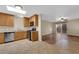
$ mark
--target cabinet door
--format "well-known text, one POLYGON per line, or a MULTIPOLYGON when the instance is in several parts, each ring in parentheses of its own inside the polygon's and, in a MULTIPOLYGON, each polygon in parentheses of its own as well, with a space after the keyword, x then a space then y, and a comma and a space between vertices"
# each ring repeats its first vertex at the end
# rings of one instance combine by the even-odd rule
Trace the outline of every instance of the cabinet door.
POLYGON ((0 13, 0 26, 13 26, 13 17, 15 16, 7 14, 3 13, 0 13))
POLYGON ((24 20, 24 27, 26 27, 30 25, 29 20, 30 19, 25 17, 24 20))
POLYGON ((27 33, 25 32, 15 32, 15 39, 13 40, 19 40, 28 38, 27 37, 27 33))
POLYGON ((6 24, 6 16, 4 14, 0 13, 0 26, 5 26, 6 24))
POLYGON ((38 26, 38 15, 35 15, 35 26, 38 26))
POLYGON ((9 26, 13 26, 14 21, 13 23, 14 16, 8 15, 7 18, 6 25, 9 26))
POLYGON ((0 33, 0 43, 4 43, 4 33, 0 33))
POLYGON ((35 32, 31 32, 31 40, 33 41, 37 41, 38 39, 38 31, 33 31, 35 32))
POLYGON ((34 26, 38 26, 38 15, 34 15, 30 18, 30 22, 34 22, 34 26))

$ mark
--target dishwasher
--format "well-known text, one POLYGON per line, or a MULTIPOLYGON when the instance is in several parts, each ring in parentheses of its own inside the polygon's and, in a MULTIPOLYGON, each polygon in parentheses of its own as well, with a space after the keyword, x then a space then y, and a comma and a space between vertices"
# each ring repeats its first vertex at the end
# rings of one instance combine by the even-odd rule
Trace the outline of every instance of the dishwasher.
POLYGON ((6 32, 4 33, 5 37, 5 42, 9 42, 14 41, 14 32, 6 32))

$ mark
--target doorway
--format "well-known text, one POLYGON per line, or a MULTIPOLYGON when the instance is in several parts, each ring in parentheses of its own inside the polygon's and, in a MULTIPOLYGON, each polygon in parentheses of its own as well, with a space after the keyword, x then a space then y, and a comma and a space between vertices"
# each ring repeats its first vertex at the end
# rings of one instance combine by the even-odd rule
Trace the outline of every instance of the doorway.
POLYGON ((65 22, 66 23, 63 22, 59 22, 61 23, 56 23, 56 42, 57 46, 63 48, 67 48, 68 47, 69 39, 68 41, 67 30, 67 23, 65 22))
POLYGON ((66 35, 67 31, 67 27, 66 23, 60 23, 56 24, 56 33, 65 33, 66 35))

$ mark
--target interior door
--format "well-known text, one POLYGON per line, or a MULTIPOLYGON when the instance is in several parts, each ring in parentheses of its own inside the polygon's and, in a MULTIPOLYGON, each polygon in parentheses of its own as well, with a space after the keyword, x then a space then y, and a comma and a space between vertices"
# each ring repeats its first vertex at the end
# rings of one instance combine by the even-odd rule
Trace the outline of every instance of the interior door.
POLYGON ((62 31, 63 33, 67 33, 67 25, 66 24, 62 24, 62 31))
POLYGON ((58 23, 60 24, 56 24, 56 32, 59 33, 67 33, 67 27, 66 23, 58 23))
POLYGON ((56 29, 57 31, 55 32, 60 33, 62 32, 62 24, 56 24, 56 29))

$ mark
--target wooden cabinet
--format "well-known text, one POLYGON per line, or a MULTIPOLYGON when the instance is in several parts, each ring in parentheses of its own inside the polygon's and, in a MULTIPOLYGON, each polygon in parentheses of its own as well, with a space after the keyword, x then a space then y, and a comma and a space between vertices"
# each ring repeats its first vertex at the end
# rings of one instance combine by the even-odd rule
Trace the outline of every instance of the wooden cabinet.
POLYGON ((30 19, 30 23, 33 22, 34 22, 34 26, 38 26, 38 15, 34 14, 36 15, 33 15, 30 19))
POLYGON ((14 38, 15 36, 14 40, 19 40, 28 38, 27 37, 27 32, 25 31, 21 31, 23 32, 15 32, 14 38))
POLYGON ((7 26, 13 26, 14 22, 13 19, 14 21, 14 17, 10 15, 6 16, 8 17, 6 23, 7 26))
POLYGON ((4 33, 0 33, 0 43, 4 43, 4 33))
POLYGON ((6 24, 6 20, 5 19, 4 14, 0 13, 0 26, 4 26, 6 24))
POLYGON ((24 27, 33 26, 38 26, 38 15, 36 14, 30 17, 24 17, 24 27))
POLYGON ((13 26, 13 21, 14 17, 15 16, 11 15, 4 13, 0 13, 0 26, 13 26))
POLYGON ((31 40, 34 41, 38 41, 38 31, 32 31, 31 34, 31 40))
POLYGON ((29 19, 28 17, 24 17, 24 27, 26 27, 30 26, 29 19))

